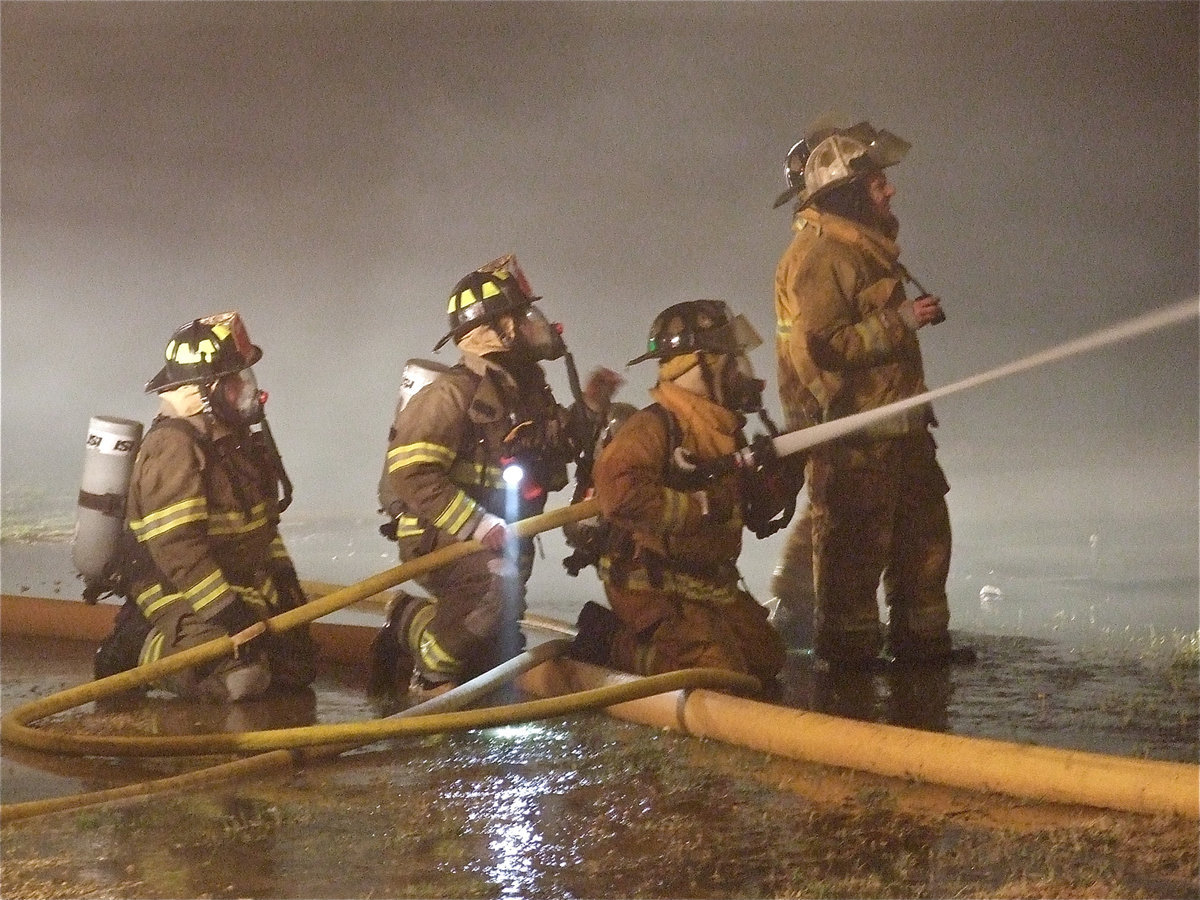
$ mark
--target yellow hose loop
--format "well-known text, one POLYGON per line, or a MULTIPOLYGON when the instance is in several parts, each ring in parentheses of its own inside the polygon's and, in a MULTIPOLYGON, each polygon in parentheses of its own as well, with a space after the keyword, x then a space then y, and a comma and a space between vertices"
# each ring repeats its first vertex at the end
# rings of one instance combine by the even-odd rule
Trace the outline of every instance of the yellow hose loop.
MULTIPOLYGON (((0 719, 0 739, 36 749, 51 749, 28 724, 86 703, 158 681, 168 675, 196 665, 229 656, 236 650, 233 639, 227 636, 207 642, 124 672, 89 682, 25 704, 0 719)), ((483 549, 482 544, 473 540, 446 546, 269 619, 266 624, 272 633, 286 631, 304 624, 483 549)), ((515 523, 511 528, 518 537, 526 537, 597 515, 599 504, 593 499, 559 508, 515 523)))
MULTIPOLYGON (((170 791, 181 791, 196 787, 210 787, 219 780, 269 772, 290 766, 330 759, 360 744, 327 745, 313 749, 276 750, 180 774, 98 791, 0 806, 0 821, 7 823, 56 812, 93 806, 122 799, 143 797, 170 791)), ((571 644, 566 640, 551 640, 538 645, 453 690, 395 714, 395 718, 416 716, 428 713, 462 708, 525 672, 562 654, 571 644)))
POLYGON ((142 737, 83 735, 24 728, 19 743, 36 749, 67 754, 130 757, 185 756, 252 752, 346 743, 364 744, 391 738, 488 727, 543 719, 589 709, 600 708, 661 693, 698 687, 745 692, 759 691, 759 682, 751 676, 718 669, 686 669, 565 695, 488 708, 425 715, 417 717, 328 724, 251 732, 142 737))

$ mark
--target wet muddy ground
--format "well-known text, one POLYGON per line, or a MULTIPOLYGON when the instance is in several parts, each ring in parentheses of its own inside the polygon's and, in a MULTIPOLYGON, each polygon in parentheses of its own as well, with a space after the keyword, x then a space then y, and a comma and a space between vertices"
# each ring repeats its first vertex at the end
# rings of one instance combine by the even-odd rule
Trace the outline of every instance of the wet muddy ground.
MULTIPOLYGON (((801 763, 590 714, 512 727, 375 744, 333 761, 195 790, 47 815, 5 825, 0 836, 0 894, 14 897, 1199 897, 1196 821, 1047 805, 920 785, 801 763)), ((953 669, 939 677, 891 672, 833 686, 815 680, 802 656, 792 657, 783 702, 909 726, 1170 759, 1197 759, 1196 671, 1159 658, 1084 658, 1050 641, 992 636, 970 638, 995 665, 953 669)), ((148 734, 250 729, 376 717, 381 711, 365 700, 359 671, 327 668, 313 693, 226 708, 182 703, 159 696, 69 711, 53 721, 70 728, 148 734)), ((146 780, 217 761, 65 759, 5 745, 0 783, 4 804, 146 780)), ((92 647, 83 643, 5 637, 0 652, 5 710, 85 680, 92 647)))

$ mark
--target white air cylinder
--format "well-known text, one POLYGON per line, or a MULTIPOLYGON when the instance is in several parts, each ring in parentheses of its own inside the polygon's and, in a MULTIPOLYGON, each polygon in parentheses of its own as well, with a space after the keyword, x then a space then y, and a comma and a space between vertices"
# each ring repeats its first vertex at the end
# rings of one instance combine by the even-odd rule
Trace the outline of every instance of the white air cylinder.
POLYGON ((115 552, 124 523, 125 504, 133 465, 143 432, 142 423, 117 417, 95 416, 89 422, 72 552, 75 569, 86 579, 101 579, 107 574, 106 569, 115 552))

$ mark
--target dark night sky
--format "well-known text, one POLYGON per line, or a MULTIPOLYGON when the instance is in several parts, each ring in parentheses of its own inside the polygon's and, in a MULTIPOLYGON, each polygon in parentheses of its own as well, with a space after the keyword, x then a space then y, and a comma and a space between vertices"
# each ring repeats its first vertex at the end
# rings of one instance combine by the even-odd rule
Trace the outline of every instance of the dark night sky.
MULTIPOLYGON (((904 261, 943 300, 950 320, 921 334, 929 384, 936 387, 1198 293, 1197 3, 2 3, 2 469, 5 498, 35 488, 69 511, 77 488, 88 416, 100 413, 150 420, 156 403, 141 393, 173 328, 196 315, 237 308, 266 355, 255 371, 272 396, 268 411, 298 490, 297 510, 369 514, 404 359, 425 355, 444 330, 445 297, 459 276, 500 253, 516 251, 549 315, 562 320, 579 367, 615 366, 640 352, 653 314, 679 299, 720 296, 748 314, 769 343, 754 358, 774 392, 772 274, 789 236, 789 211, 769 208, 782 186, 783 155, 814 118, 831 111, 891 129, 914 145, 893 171, 904 261)), ((1148 511, 1172 517, 1185 541, 1197 532, 1198 334, 1194 323, 941 401, 939 440, 956 520, 1051 515, 1077 520, 1148 511)), ((631 368, 623 399, 643 404, 653 369, 631 368)))

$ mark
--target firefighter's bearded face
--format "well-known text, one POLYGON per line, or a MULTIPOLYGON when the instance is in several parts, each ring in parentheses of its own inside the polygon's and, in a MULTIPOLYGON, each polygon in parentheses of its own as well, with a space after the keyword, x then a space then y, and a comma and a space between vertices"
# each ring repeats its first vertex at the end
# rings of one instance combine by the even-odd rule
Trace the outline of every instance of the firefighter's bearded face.
POLYGON ((252 368, 247 368, 240 371, 222 376, 210 387, 209 398, 213 413, 228 424, 238 426, 248 426, 262 421, 264 413, 262 401, 262 395, 252 368))

